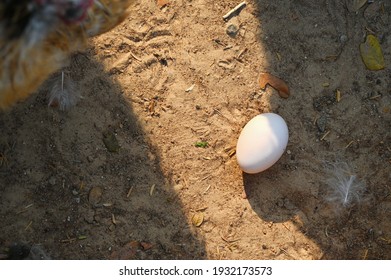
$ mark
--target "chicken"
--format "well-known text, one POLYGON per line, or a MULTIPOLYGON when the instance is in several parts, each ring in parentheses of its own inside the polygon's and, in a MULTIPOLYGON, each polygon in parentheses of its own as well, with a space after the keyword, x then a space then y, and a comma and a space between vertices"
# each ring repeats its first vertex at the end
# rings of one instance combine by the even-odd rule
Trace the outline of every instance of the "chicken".
MULTIPOLYGON (((128 14, 126 10, 135 0, 1 0, 0 5, 0 110, 7 109, 17 102, 24 99, 37 90, 42 83, 53 73, 65 66, 70 55, 75 52, 85 50, 88 38, 104 33, 115 27, 125 19, 128 14)), ((50 102, 57 102, 54 99, 59 97, 54 97, 50 102)), ((57 100, 60 103, 67 100, 57 100)))

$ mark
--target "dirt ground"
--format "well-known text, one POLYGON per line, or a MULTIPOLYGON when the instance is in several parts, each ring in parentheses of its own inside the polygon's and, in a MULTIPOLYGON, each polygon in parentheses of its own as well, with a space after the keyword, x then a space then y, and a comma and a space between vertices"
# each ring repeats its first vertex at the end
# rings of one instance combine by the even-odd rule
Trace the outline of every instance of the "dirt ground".
MULTIPOLYGON (((27 244, 24 257, 65 259, 391 259, 391 70, 391 2, 376 0, 355 12, 350 9, 356 1, 268 0, 250 0, 238 15, 225 22, 222 16, 241 2, 232 0, 170 0, 162 8, 154 0, 138 1, 126 21, 112 31, 92 40, 90 49, 72 57, 66 76, 75 81, 82 98, 75 107, 65 112, 47 106, 47 86, 8 112, 0 113, 0 229, 0 249, 5 254, 11 243, 27 244), (235 153, 236 142, 242 128, 252 117, 265 112, 274 112, 286 119, 290 136, 286 152, 272 168, 255 175, 244 174, 237 165, 235 153), (379 71, 367 70, 360 56, 359 46, 369 33, 379 37, 387 68, 379 71), (283 100, 271 86, 262 91, 257 81, 261 72, 271 73, 287 81, 292 95, 283 100), (356 177, 352 187, 363 190, 348 204, 344 205, 333 193, 338 181, 346 184, 353 173, 356 177), (207 147, 196 147, 195 142, 208 142, 207 147), (343 162, 350 166, 349 174, 343 172, 343 162)), ((12 250, 24 250, 14 246, 12 250)))

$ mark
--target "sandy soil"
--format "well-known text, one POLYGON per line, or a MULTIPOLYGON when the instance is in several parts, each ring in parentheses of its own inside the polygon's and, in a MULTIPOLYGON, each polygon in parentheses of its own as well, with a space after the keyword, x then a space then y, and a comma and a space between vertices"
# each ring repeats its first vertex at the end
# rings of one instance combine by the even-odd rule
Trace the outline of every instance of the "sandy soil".
POLYGON ((47 107, 47 86, 11 111, 0 114, 0 229, 0 249, 4 254, 14 241, 34 248, 12 247, 14 254, 32 258, 78 259, 391 259, 391 191, 391 73, 389 69, 391 58, 391 2, 375 1, 356 12, 349 11, 343 1, 280 0, 249 1, 244 9, 226 23, 222 17, 240 1, 188 0, 169 0, 168 5, 161 7, 153 0, 144 0, 135 5, 129 18, 116 29, 92 40, 90 49, 72 57, 66 76, 75 81, 82 98, 75 108, 65 112, 47 107), (235 153, 236 142, 242 127, 253 117, 264 112, 273 112, 282 116, 288 124, 290 137, 286 152, 271 169, 256 175, 243 174, 237 165, 235 153), (380 40, 386 63, 386 70, 368 71, 360 57, 359 46, 368 34, 375 34, 380 40), (281 99, 274 88, 260 89, 258 79, 260 72, 272 73, 288 83, 292 96, 281 99), (352 174, 357 177, 352 186, 358 189, 364 183, 358 198, 345 205, 332 193, 339 181, 346 184, 352 174), (228 25, 238 28, 237 34, 227 34, 228 25), (196 147, 196 141, 208 142, 207 148, 196 147), (345 174, 343 163, 349 164, 350 172, 345 174))

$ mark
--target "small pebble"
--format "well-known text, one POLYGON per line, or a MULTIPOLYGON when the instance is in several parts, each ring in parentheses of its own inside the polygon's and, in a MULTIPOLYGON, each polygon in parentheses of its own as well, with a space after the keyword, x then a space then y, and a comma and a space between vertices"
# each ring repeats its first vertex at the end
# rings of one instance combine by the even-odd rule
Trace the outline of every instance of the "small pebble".
POLYGON ((50 185, 54 186, 56 183, 56 179, 53 175, 49 180, 50 181, 48 181, 50 185))
POLYGON ((91 210, 89 210, 84 217, 84 219, 87 223, 92 224, 94 223, 95 219, 95 211, 91 210))
POLYGON ((327 117, 325 115, 321 115, 316 121, 316 125, 318 129, 319 132, 323 132, 322 133, 326 131, 327 123, 327 117))
POLYGON ((237 34, 239 30, 239 27, 237 25, 233 24, 229 24, 226 30, 227 34, 231 37, 236 37, 237 34))
POLYGON ((348 39, 347 35, 344 34, 340 36, 340 41, 343 45, 344 44, 348 41, 348 39))

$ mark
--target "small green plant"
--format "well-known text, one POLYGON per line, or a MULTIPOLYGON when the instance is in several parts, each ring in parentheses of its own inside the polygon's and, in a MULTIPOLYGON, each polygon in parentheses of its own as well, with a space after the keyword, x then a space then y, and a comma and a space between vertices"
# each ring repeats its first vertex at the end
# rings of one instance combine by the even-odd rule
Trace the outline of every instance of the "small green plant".
POLYGON ((207 141, 197 141, 195 144, 196 147, 205 148, 209 145, 207 141))

